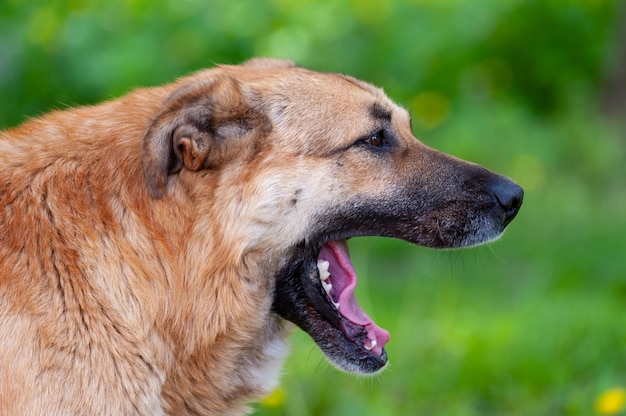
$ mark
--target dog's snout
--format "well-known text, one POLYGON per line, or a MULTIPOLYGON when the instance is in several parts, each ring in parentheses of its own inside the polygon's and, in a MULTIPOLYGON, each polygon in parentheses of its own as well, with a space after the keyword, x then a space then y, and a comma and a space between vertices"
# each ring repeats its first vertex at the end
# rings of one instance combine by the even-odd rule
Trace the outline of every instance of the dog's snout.
POLYGON ((504 226, 508 225, 516 216, 522 204, 524 193, 523 189, 514 182, 506 178, 502 178, 492 185, 492 191, 498 203, 503 210, 505 215, 504 222, 504 226))

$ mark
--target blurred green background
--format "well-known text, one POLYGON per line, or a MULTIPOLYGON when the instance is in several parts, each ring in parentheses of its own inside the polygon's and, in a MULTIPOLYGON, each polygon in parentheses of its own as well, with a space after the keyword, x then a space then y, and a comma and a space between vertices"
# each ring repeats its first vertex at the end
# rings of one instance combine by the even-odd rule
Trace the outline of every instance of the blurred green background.
POLYGON ((280 389, 254 407, 257 415, 565 415, 624 414, 626 378, 626 3, 602 0, 400 0, 168 0, 76 0, 0 1, 0 128, 6 128, 53 109, 91 103, 122 95, 133 88, 164 83, 195 70, 219 63, 237 63, 256 55, 291 58, 303 66, 319 70, 348 73, 380 86, 412 113, 415 133, 424 143, 511 176, 527 190, 523 209, 501 240, 484 248, 439 252, 385 239, 358 239, 351 243, 353 259, 361 278, 357 294, 365 309, 393 335, 387 348, 390 366, 380 377, 363 378, 342 374, 328 365, 304 332, 296 331, 280 389))

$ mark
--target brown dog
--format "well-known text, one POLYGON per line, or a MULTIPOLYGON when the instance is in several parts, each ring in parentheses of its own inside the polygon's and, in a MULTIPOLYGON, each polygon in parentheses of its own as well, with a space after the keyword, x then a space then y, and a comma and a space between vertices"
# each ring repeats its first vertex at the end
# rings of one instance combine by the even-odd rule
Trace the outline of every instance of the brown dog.
POLYGON ((524 192, 513 182, 479 167, 429 149, 413 137, 407 112, 390 101, 380 90, 348 76, 312 72, 282 61, 257 59, 240 66, 222 66, 187 77, 164 87, 140 90, 108 103, 50 114, 0 134, 0 414, 47 415, 128 415, 239 414, 246 411, 245 404, 274 389, 287 348, 286 339, 293 323, 307 331, 334 365, 349 372, 372 373, 384 367, 388 358, 383 347, 390 337, 365 314, 353 296, 357 278, 349 259, 345 239, 363 235, 388 236, 435 248, 472 246, 497 238, 519 210, 524 192))

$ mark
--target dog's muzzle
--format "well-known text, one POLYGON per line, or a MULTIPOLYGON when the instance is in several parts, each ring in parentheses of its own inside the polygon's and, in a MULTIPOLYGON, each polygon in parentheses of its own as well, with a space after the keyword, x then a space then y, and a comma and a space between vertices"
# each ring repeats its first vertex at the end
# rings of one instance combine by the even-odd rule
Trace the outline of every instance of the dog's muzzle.
POLYGON ((399 177, 385 189, 368 194, 357 194, 337 205, 323 209, 311 223, 317 227, 294 248, 285 266, 277 272, 273 310, 284 318, 296 324, 310 335, 332 364, 345 371, 367 374, 379 371, 386 365, 387 357, 384 346, 389 339, 389 333, 375 324, 361 308, 353 293, 358 279, 350 260, 346 243, 347 238, 359 236, 386 236, 433 248, 459 248, 483 244, 497 239, 520 210, 524 194, 522 188, 511 180, 479 166, 435 152, 425 152, 431 159, 426 164, 430 170, 413 170, 408 178, 399 177))

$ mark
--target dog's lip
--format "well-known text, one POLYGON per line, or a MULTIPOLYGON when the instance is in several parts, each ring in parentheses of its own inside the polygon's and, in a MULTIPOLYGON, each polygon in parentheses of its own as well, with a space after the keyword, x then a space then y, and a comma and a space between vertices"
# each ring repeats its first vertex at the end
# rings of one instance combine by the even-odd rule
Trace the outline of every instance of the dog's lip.
MULTIPOLYGON (((346 239, 327 241, 321 248, 317 257, 319 286, 322 286, 323 296, 327 303, 331 304, 335 312, 340 316, 342 324, 340 328, 349 339, 369 352, 382 356, 384 352, 384 345, 388 342, 390 337, 389 332, 377 325, 365 312, 359 304, 354 293, 358 280, 356 272, 352 264, 346 239), (330 274, 327 281, 322 284, 319 267, 320 261, 328 262, 328 270, 330 274), (365 331, 365 336, 361 330, 355 333, 345 321, 358 326, 365 331), (333 287, 328 294, 324 288, 325 285, 333 287)), ((323 313, 328 308, 324 308, 323 313)))

